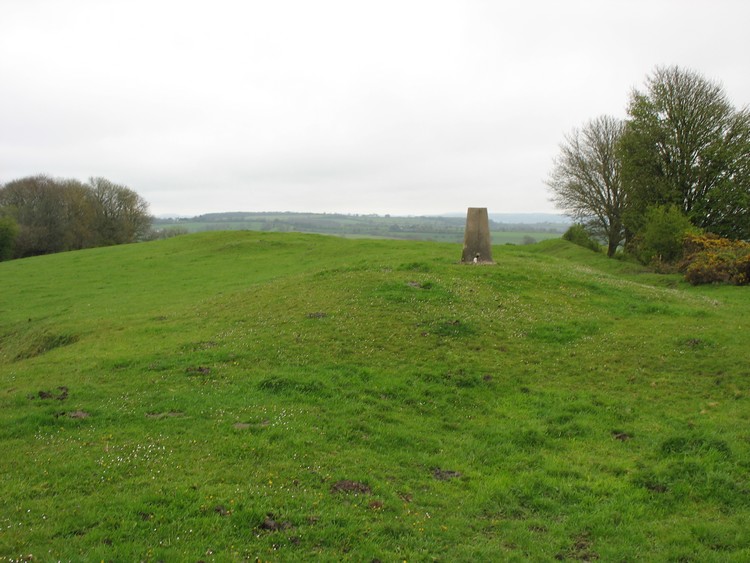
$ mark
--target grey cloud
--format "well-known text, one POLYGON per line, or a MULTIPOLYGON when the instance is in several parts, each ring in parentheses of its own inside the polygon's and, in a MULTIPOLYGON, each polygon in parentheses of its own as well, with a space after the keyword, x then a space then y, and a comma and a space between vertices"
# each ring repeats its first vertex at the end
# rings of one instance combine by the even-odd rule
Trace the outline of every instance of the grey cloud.
POLYGON ((35 173, 84 178, 97 174, 130 186, 151 202, 154 213, 255 209, 409 213, 434 213, 483 204, 499 211, 552 211, 544 181, 563 134, 602 113, 624 117, 628 95, 657 64, 680 64, 722 81, 737 106, 750 102, 750 81, 745 60, 750 44, 745 28, 750 6, 735 0, 717 0, 710 9, 684 1, 555 2, 551 0, 514 4, 474 0, 359 3, 337 0, 249 3, 227 0, 210 3, 169 0, 132 0, 128 2, 8 0, 0 24, 0 71, 4 85, 0 107, 0 182, 35 173))

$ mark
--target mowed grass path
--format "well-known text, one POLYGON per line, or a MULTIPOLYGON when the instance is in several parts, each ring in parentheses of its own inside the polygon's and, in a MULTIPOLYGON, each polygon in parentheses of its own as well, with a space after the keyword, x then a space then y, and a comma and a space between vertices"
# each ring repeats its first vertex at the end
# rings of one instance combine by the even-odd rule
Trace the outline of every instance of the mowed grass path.
POLYGON ((626 560, 741 561, 750 560, 750 369, 748 365, 750 302, 746 287, 689 287, 673 276, 655 276, 557 240, 526 247, 495 246, 496 266, 461 266, 459 245, 347 239, 310 235, 235 232, 192 235, 156 242, 0 263, 0 560, 243 561, 349 560, 353 561, 626 560))

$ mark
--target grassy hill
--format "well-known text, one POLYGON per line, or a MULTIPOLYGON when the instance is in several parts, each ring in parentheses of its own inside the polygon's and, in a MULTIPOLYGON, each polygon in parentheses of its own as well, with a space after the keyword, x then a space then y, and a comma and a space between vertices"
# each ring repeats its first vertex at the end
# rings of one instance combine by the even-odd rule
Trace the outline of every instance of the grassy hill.
POLYGON ((750 302, 746 287, 688 287, 676 277, 653 275, 557 240, 524 247, 497 246, 494 266, 461 266, 459 245, 252 232, 202 233, 147 243, 0 263, 0 561, 33 560, 350 561, 613 560, 747 561, 750 557, 750 369, 748 365, 750 302))

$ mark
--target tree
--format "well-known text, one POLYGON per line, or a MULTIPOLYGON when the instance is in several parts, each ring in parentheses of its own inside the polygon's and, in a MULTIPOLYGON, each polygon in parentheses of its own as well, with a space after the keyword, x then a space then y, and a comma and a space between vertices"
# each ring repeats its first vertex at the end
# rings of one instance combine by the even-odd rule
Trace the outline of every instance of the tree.
POLYGON ((47 176, 39 175, 8 182, 0 191, 0 208, 11 210, 19 228, 14 254, 19 257, 50 253, 64 250, 64 236, 67 228, 64 211, 64 191, 57 181, 47 176))
POLYGON ((555 161, 553 170, 547 182, 553 193, 553 200, 557 206, 585 226, 592 235, 607 240, 607 255, 612 257, 624 237, 623 220, 626 198, 621 182, 621 174, 617 148, 624 129, 624 122, 609 116, 602 116, 587 123, 580 129, 573 130, 560 145, 560 153, 555 161))
POLYGON ((75 180, 57 179, 42 175, 15 180, 0 188, 0 216, 10 216, 18 227, 13 246, 13 257, 22 257, 105 245, 126 243, 144 239, 150 230, 151 218, 148 212, 148 205, 138 194, 126 187, 115 184, 103 178, 93 178, 88 185, 75 180))
POLYGON ((727 237, 750 238, 750 113, 747 109, 735 110, 720 85, 706 79, 698 73, 674 67, 658 68, 647 78, 645 92, 633 91, 628 109, 629 117, 620 147, 623 183, 630 204, 625 219, 629 232, 637 232, 643 227, 647 209, 652 206, 675 205, 697 226, 727 237))
POLYGON ((94 200, 88 186, 76 180, 64 180, 63 183, 66 193, 64 212, 68 226, 65 236, 67 250, 74 250, 93 247, 97 245, 97 238, 93 228, 93 220, 95 213, 94 200))
POLYGON ((146 236, 151 224, 151 217, 148 212, 148 203, 135 192, 127 187, 113 183, 104 178, 98 177, 89 179, 89 185, 94 207, 94 225, 100 244, 107 245, 135 242, 146 236))
POLYGON ((0 215, 0 261, 7 260, 11 258, 13 254, 14 245, 18 232, 18 226, 14 220, 10 217, 0 215))

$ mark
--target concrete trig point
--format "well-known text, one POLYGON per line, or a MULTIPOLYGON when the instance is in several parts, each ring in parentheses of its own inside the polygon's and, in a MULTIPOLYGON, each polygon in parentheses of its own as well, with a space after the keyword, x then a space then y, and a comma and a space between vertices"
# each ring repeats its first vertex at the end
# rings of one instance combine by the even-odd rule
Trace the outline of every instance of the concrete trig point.
POLYGON ((486 264, 493 264, 491 250, 491 246, 488 213, 487 208, 468 208, 462 257, 462 263, 486 264))

